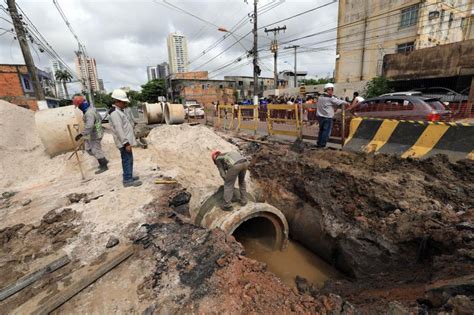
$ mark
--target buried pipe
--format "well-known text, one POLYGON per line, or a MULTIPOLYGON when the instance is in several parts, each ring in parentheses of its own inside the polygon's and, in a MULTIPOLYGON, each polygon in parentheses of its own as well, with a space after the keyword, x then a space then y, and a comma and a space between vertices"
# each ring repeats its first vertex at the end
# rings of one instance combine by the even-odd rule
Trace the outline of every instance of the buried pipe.
MULTIPOLYGON (((247 197, 249 201, 247 205, 241 206, 237 203, 233 203, 234 211, 223 211, 220 207, 223 200, 223 187, 221 186, 218 191, 205 200, 199 209, 191 210, 192 218, 195 224, 210 229, 219 228, 229 235, 233 235, 241 225, 254 219, 260 219, 269 222, 273 227, 272 236, 274 237, 273 246, 276 249, 282 250, 288 245, 288 236, 289 230, 287 220, 280 210, 269 204, 256 202, 254 197, 248 193, 247 197)), ((239 191, 235 188, 233 201, 239 200, 239 191)))

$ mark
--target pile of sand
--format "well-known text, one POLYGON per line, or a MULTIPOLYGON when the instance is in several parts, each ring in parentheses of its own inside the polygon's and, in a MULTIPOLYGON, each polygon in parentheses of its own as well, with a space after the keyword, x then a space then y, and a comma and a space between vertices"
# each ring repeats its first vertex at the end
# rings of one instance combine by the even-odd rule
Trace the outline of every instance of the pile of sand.
POLYGON ((19 149, 24 151, 33 150, 42 144, 34 128, 35 125, 34 112, 16 105, 0 100, 0 148, 1 151, 19 149))
POLYGON ((154 128, 148 137, 151 149, 154 150, 154 157, 156 157, 156 162, 165 175, 170 176, 178 180, 193 196, 190 203, 192 209, 200 205, 202 201, 219 188, 223 183, 218 171, 211 158, 211 151, 217 149, 223 152, 234 150, 239 150, 235 146, 226 141, 216 134, 210 129, 202 125, 194 126, 184 124, 182 125, 164 125, 154 128))

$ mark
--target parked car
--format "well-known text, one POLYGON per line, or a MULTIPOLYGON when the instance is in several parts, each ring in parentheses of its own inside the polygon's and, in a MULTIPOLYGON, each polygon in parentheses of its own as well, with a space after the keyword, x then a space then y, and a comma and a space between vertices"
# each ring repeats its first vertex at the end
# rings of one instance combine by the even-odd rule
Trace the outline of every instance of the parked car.
POLYGON ((397 92, 387 93, 379 96, 422 96, 422 93, 419 91, 404 91, 400 92, 397 92))
POLYGON ((468 95, 459 93, 450 89, 442 87, 429 87, 427 88, 418 88, 412 90, 421 92, 424 97, 433 98, 438 98, 441 102, 450 103, 463 102, 468 100, 468 95))
POLYGON ((395 95, 393 96, 382 96, 368 99, 356 105, 350 112, 355 116, 381 118, 394 119, 417 120, 435 121, 451 119, 451 113, 439 99, 435 98, 429 98, 420 96, 404 95, 395 95))
POLYGON ((205 114, 204 108, 200 105, 198 104, 194 104, 190 105, 186 104, 187 105, 184 105, 185 114, 186 118, 198 118, 200 119, 204 118, 205 114))
MULTIPOLYGON (((350 120, 355 117, 364 117, 386 119, 413 120, 431 121, 433 122, 442 120, 447 121, 453 120, 451 111, 447 109, 445 105, 436 98, 428 98, 415 95, 395 95, 393 96, 382 96, 368 99, 357 104, 356 106, 346 113, 345 126, 345 136, 348 136, 349 130, 350 120)), ((341 114, 339 111, 335 116, 335 121, 332 136, 341 137, 341 114)))
POLYGON ((102 120, 102 122, 108 122, 108 109, 106 108, 96 108, 96 109, 100 116, 102 120))

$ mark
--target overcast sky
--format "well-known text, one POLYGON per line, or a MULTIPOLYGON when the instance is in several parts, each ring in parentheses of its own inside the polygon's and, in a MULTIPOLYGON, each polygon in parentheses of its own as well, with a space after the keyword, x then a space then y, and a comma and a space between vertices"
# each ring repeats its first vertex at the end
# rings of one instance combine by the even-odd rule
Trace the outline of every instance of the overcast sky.
MULTIPOLYGON (((208 63, 207 62, 236 42, 237 38, 250 32, 252 27, 248 15, 253 9, 253 0, 248 0, 249 5, 242 0, 208 0, 180 1, 169 0, 170 3, 188 11, 208 22, 203 22, 187 14, 165 6, 161 0, 57 0, 81 41, 85 44, 88 54, 96 59, 99 78, 103 79, 108 92, 117 87, 127 86, 138 90, 147 80, 146 67, 168 61, 166 40, 168 33, 177 31, 187 35, 190 60, 189 70, 208 70, 212 78, 221 78, 225 75, 253 75, 250 60, 245 55, 245 51, 251 48, 253 38, 251 34, 218 57, 208 63), (244 17, 246 21, 243 26, 212 50, 203 54, 204 50, 226 34, 217 30, 217 26, 230 29, 244 17), (211 72, 234 61, 241 56, 241 62, 235 63, 219 72, 211 72)), ((18 4, 49 43, 69 66, 75 70, 74 61, 74 52, 78 45, 51 0, 16 0, 18 4)), ((278 71, 294 68, 294 57, 290 50, 284 50, 285 45, 301 45, 303 51, 311 47, 323 47, 325 49, 298 54, 298 71, 307 71, 309 77, 325 77, 334 71, 335 43, 326 41, 337 36, 334 31, 279 46, 278 71), (321 40, 326 42, 318 45, 321 40)), ((337 1, 322 8, 301 16, 269 27, 273 27, 286 25, 287 31, 278 35, 278 39, 282 42, 336 27, 337 23, 337 1)), ((307 10, 333 2, 332 0, 285 0, 259 0, 262 13, 258 17, 259 28, 307 10), (265 5, 280 4, 265 13, 265 5)), ((13 39, 14 35, 0 29, 0 64, 25 64, 17 41, 13 39)), ((273 58, 269 51, 270 44, 273 34, 266 34, 262 28, 259 33, 260 60, 263 76, 273 77, 273 58)), ((50 67, 50 57, 45 53, 41 53, 37 44, 33 44, 34 49, 32 53, 36 64, 41 68, 50 67)), ((13 26, 4 19, 11 20, 5 11, 0 11, 0 28, 9 29, 13 26)), ((3 0, 1 5, 6 6, 3 0)))

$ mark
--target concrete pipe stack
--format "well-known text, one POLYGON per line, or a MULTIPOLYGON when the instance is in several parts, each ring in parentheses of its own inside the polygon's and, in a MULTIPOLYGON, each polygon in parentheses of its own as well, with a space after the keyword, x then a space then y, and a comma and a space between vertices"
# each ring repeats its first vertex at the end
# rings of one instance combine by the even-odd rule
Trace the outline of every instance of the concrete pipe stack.
POLYGON ((51 157, 74 150, 76 143, 72 141, 68 129, 69 124, 71 127, 72 136, 75 137, 83 128, 82 112, 80 110, 76 109, 74 105, 67 106, 51 109, 42 110, 35 113, 35 119, 36 129, 43 144, 47 152, 51 157))
POLYGON ((144 110, 144 115, 148 124, 158 124, 165 123, 169 125, 176 124, 180 124, 184 123, 185 119, 185 113, 183 105, 179 104, 171 104, 167 102, 159 102, 157 103, 145 103, 144 110))

